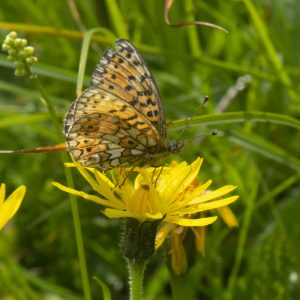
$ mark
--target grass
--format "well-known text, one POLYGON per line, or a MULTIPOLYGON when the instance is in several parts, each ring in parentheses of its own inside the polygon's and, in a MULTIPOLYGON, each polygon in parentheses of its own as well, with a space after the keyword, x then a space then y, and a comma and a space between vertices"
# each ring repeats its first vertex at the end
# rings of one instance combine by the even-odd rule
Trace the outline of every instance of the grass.
MULTIPOLYGON (((239 219, 240 227, 231 231, 220 221, 210 226, 207 233, 205 258, 198 254, 194 259, 186 281, 189 287, 187 294, 192 299, 295 299, 300 295, 299 278, 300 227, 298 219, 300 190, 299 179, 300 165, 299 150, 300 130, 299 113, 300 45, 298 36, 300 5, 297 0, 285 1, 204 1, 200 0, 174 1, 169 18, 172 23, 190 20, 208 21, 228 29, 228 34, 211 28, 191 26, 176 28, 167 26, 163 20, 163 1, 92 1, 1 0, 0 35, 1 42, 9 31, 16 30, 36 48, 39 61, 33 70, 37 73, 58 118, 58 124, 54 125, 37 89, 28 80, 13 77, 13 65, 7 61, 4 53, 0 53, 0 149, 17 149, 48 145, 64 141, 61 135, 63 118, 71 103, 88 83, 92 72, 102 53, 113 44, 116 38, 128 38, 137 46, 156 79, 164 105, 168 122, 168 131, 171 139, 183 138, 191 141, 180 156, 191 163, 197 156, 204 157, 201 180, 213 179, 215 188, 227 184, 237 185, 240 199, 231 207, 239 219), (209 98, 208 104, 202 105, 206 94, 209 98), (216 136, 209 135, 213 131, 218 132, 216 136)), ((82 299, 84 294, 79 267, 72 215, 78 217, 83 237, 91 298, 97 299, 109 289, 112 299, 128 299, 127 276, 124 260, 118 252, 119 236, 119 223, 104 218, 99 207, 78 198, 78 214, 67 196, 50 185, 53 180, 65 183, 64 167, 59 153, 32 155, 0 155, 0 182, 5 182, 9 192, 24 183, 28 188, 26 198, 13 222, 0 236, 1 249, 0 298, 25 299, 44 299, 51 294, 63 299, 82 299)), ((145 299, 170 299, 170 281, 161 253, 151 260, 146 273, 145 299)), ((89 188, 73 173, 74 186, 85 190, 89 188)))

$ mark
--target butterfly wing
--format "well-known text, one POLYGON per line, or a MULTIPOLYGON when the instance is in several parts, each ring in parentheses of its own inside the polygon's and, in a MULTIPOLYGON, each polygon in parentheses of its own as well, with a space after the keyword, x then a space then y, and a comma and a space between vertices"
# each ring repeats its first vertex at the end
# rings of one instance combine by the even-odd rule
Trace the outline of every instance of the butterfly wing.
POLYGON ((122 39, 116 40, 116 49, 109 49, 103 56, 97 66, 92 76, 91 86, 96 86, 99 90, 104 91, 121 99, 127 103, 144 116, 158 131, 162 139, 166 139, 166 131, 164 110, 155 81, 150 71, 134 46, 129 41, 122 39))
POLYGON ((99 88, 90 87, 82 94, 71 108, 66 118, 65 125, 68 149, 76 161, 85 166, 96 167, 105 170, 117 167, 133 165, 141 166, 149 163, 147 154, 151 153, 155 154, 157 150, 163 147, 161 138, 158 132, 147 119, 126 102, 106 92, 97 90, 99 88))

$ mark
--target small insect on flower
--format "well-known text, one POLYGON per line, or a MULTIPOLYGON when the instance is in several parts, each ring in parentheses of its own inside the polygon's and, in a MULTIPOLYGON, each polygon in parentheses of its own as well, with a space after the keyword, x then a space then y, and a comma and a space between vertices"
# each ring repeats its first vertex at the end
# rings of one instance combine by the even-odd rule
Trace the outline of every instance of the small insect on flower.
POLYGON ((158 166, 162 164, 162 160, 168 153, 178 153, 187 141, 173 142, 168 141, 166 137, 166 127, 164 110, 154 78, 135 47, 128 40, 120 39, 116 41, 116 49, 110 49, 103 55, 92 76, 91 84, 71 106, 66 116, 64 129, 67 141, 67 147, 74 159, 84 166, 93 167, 105 170, 117 167, 136 166, 158 166))

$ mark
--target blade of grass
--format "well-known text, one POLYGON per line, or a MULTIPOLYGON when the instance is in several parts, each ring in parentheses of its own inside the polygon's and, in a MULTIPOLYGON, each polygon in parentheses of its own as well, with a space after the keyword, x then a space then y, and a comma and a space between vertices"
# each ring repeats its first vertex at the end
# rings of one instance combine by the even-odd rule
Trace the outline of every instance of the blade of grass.
POLYGON ((84 81, 84 77, 87 59, 90 44, 95 33, 100 32, 108 36, 112 44, 115 39, 115 38, 114 34, 110 31, 106 29, 101 27, 97 27, 89 30, 85 32, 82 45, 80 57, 79 68, 77 79, 77 83, 76 92, 77 96, 79 96, 82 90, 83 83, 84 81))
MULTIPOLYGON (((82 40, 84 36, 84 33, 80 31, 63 29, 62 28, 58 28, 47 26, 34 25, 30 24, 10 22, 0 22, 0 29, 19 31, 34 33, 41 34, 51 35, 71 38, 77 40, 82 40)), ((110 39, 100 36, 94 36, 92 41, 96 41, 104 44, 108 44, 110 43, 110 39)))
POLYGON ((127 29, 125 20, 124 20, 120 10, 118 6, 118 3, 114 0, 106 0, 106 6, 108 10, 109 15, 118 36, 118 37, 122 38, 129 39, 129 35, 127 29))
MULTIPOLYGON (((76 243, 79 261, 82 282, 85 300, 91 300, 91 294, 88 274, 83 241, 81 227, 81 223, 79 215, 78 205, 77 200, 75 196, 69 195, 71 206, 76 243)), ((32 75, 30 77, 33 84, 36 88, 41 94, 43 102, 45 103, 54 126, 56 134, 57 140, 60 141, 65 139, 63 134, 60 128, 60 123, 58 117, 50 99, 46 91, 40 82, 38 75, 32 74, 30 69, 28 69, 28 73, 32 75)), ((68 162, 68 157, 66 152, 60 152, 61 158, 64 165, 65 174, 67 182, 67 184, 70 188, 74 188, 73 177, 71 171, 65 165, 66 162, 68 162)))
POLYGON ((93 278, 101 288, 102 289, 103 297, 104 300, 111 300, 111 294, 107 285, 97 277, 95 275, 93 278))
POLYGON ((248 132, 246 133, 242 131, 235 130, 228 133, 229 139, 241 145, 246 148, 256 152, 262 155, 287 166, 294 170, 300 172, 300 160, 292 155, 288 152, 276 145, 267 140, 261 136, 248 132))
POLYGON ((264 196, 257 200, 256 209, 260 208, 263 205, 278 195, 286 190, 290 189, 300 178, 300 173, 297 173, 290 177, 286 180, 277 186, 268 193, 263 195, 264 196))
POLYGON ((292 83, 287 72, 286 71, 281 61, 276 52, 276 50, 268 34, 268 31, 265 25, 260 16, 258 11, 254 5, 251 0, 243 0, 244 4, 248 10, 253 22, 254 26, 256 30, 259 35, 263 45, 267 53, 267 56, 272 64, 276 72, 277 76, 283 84, 287 87, 289 95, 292 101, 299 101, 299 98, 293 88, 292 83))
POLYGON ((228 124, 248 122, 256 122, 271 123, 283 125, 291 127, 300 130, 300 121, 294 118, 287 115, 280 114, 268 112, 249 111, 247 112, 230 112, 219 114, 211 114, 184 119, 173 121, 167 123, 167 127, 170 129, 179 128, 192 125, 192 126, 197 125, 205 126, 212 125, 214 126, 228 124))
POLYGON ((23 268, 19 265, 16 265, 17 270, 19 274, 34 286, 42 290, 51 292, 61 296, 63 299, 74 300, 78 300, 82 298, 77 296, 73 293, 73 292, 64 288, 57 284, 52 283, 48 281, 43 278, 36 275, 23 268))
POLYGON ((12 258, 7 256, 5 259, 7 265, 11 272, 12 280, 12 281, 19 291, 21 291, 20 295, 21 295, 20 299, 27 299, 38 300, 39 296, 38 295, 30 285, 25 276, 20 276, 19 269, 19 265, 12 260, 12 258))
MULTIPOLYGON (((188 38, 191 50, 192 55, 195 57, 200 57, 202 52, 200 42, 198 38, 197 27, 198 26, 190 26, 187 30, 188 38)), ((187 0, 183 2, 183 3, 185 11, 187 14, 187 21, 194 21, 195 19, 193 15, 192 16, 193 8, 193 3, 191 0, 187 0)))
POLYGON ((252 181, 248 181, 247 188, 245 189, 245 193, 241 194, 241 198, 244 199, 244 203, 246 207, 242 221, 241 229, 240 231, 237 248, 234 261, 228 281, 227 288, 224 295, 226 300, 235 299, 234 293, 241 264, 245 249, 245 245, 246 243, 251 221, 255 207, 255 202, 260 184, 260 179, 261 175, 257 169, 255 165, 250 164, 247 173, 247 177, 256 179, 252 181))
MULTIPOLYGON (((27 88, 20 87, 19 85, 13 84, 11 82, 7 82, 2 80, 0 80, 0 90, 10 92, 19 95, 26 96, 30 98, 37 99, 39 100, 39 93, 34 90, 27 88)), ((61 99, 63 98, 53 96, 53 100, 57 103, 61 103, 66 100, 65 99, 61 99)))
POLYGON ((0 128, 8 128, 12 126, 17 125, 28 124, 35 123, 47 120, 49 120, 49 116, 48 114, 44 114, 40 113, 42 114, 37 114, 23 115, 15 114, 17 115, 10 114, 10 116, 4 118, 2 117, 0 121, 0 128))

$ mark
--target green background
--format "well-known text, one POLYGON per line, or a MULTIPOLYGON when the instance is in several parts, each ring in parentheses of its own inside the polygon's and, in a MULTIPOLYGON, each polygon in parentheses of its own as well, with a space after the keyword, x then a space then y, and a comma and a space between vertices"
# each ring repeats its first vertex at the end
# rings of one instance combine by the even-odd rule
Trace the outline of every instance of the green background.
MULTIPOLYGON (((35 47, 39 62, 33 69, 38 74, 60 119, 62 130, 63 117, 76 97, 76 83, 84 30, 101 27, 89 49, 84 81, 87 87, 93 69, 104 51, 113 45, 115 38, 128 38, 135 44, 154 75, 160 91, 168 122, 194 117, 193 126, 179 121, 168 125, 170 138, 189 139, 189 143, 177 159, 192 162, 199 155, 205 159, 200 174, 201 182, 211 178, 214 182, 213 189, 228 184, 237 185, 240 199, 231 207, 239 219, 240 227, 230 231, 221 220, 208 227, 205 258, 198 253, 185 280, 189 290, 187 299, 297 299, 300 294, 299 270, 300 236, 299 216, 300 208, 300 157, 300 99, 299 95, 300 61, 300 2, 295 0, 253 1, 249 0, 233 1, 175 0, 169 16, 172 23, 190 20, 208 21, 228 29, 228 34, 209 27, 191 26, 178 28, 167 26, 163 19, 164 1, 71 0, 67 1, 0 0, 0 38, 2 42, 9 31, 15 30, 35 47), (208 103, 204 104, 206 94, 210 97, 208 103)), ((8 194, 21 184, 27 185, 26 198, 15 218, 0 234, 0 299, 83 299, 83 294, 70 203, 67 195, 52 187, 51 181, 66 183, 62 161, 58 153, 0 156, 0 180, 7 184, 8 194)), ((39 95, 27 79, 13 77, 13 66, 2 51, 0 55, 0 149, 18 149, 49 145, 60 142, 46 108, 39 95)), ((89 275, 98 277, 107 285, 114 299, 128 299, 128 294, 126 265, 118 250, 120 229, 118 221, 108 220, 102 216, 100 207, 80 199, 78 203, 89 275)), ((149 262, 145 280, 145 299, 172 299, 168 272, 161 252, 149 262)), ((94 279, 90 280, 93 299, 101 299, 102 289, 94 279)), ((91 188, 74 172, 75 187, 89 192, 91 188)))

